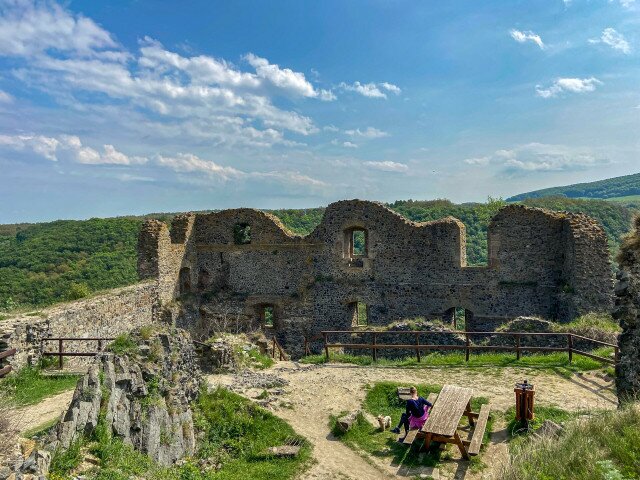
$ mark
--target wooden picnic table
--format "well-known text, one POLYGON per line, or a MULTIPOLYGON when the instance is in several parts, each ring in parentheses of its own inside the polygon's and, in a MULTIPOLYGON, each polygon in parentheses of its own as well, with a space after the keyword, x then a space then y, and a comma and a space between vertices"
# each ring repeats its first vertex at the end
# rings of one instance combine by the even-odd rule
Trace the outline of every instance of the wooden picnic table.
POLYGON ((472 412, 470 402, 473 395, 473 389, 449 385, 445 385, 439 393, 431 410, 429 417, 422 428, 420 437, 424 437, 424 448, 428 449, 432 441, 443 443, 451 443, 457 445, 463 458, 468 459, 470 455, 478 455, 490 411, 488 405, 483 405, 479 413, 472 412), (470 426, 475 427, 471 440, 462 440, 457 431, 462 416, 467 416, 470 426))

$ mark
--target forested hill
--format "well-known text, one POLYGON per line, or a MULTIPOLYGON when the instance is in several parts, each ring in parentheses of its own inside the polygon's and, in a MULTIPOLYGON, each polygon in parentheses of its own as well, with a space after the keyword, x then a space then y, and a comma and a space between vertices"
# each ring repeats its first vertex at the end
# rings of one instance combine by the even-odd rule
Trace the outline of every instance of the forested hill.
POLYGON ((529 198, 538 198, 548 196, 563 196, 571 198, 620 199, 627 197, 639 196, 637 200, 640 200, 640 173, 618 177, 587 183, 582 183, 559 187, 548 188, 521 194, 511 197, 506 201, 520 201, 529 198))
MULTIPOLYGON (((62 301, 77 299, 101 290, 132 284, 137 281, 136 266, 136 251, 137 235, 143 219, 151 217, 169 222, 173 214, 154 214, 142 217, 96 219, 81 221, 59 221, 30 225, 0 225, 0 312, 18 309, 39 308, 62 301)), ((468 264, 486 264, 487 252, 486 241, 488 221, 506 202, 490 199, 487 203, 455 204, 446 200, 420 201, 397 201, 387 206, 413 221, 428 221, 450 216, 458 218, 466 224, 468 264)), ((608 201, 571 199, 564 197, 546 197, 522 201, 528 206, 585 213, 597 219, 605 227, 613 252, 617 248, 620 237, 627 232, 633 216, 637 211, 636 207, 608 201)), ((293 232, 303 235, 310 233, 321 220, 325 208, 293 209, 271 211, 293 232)))

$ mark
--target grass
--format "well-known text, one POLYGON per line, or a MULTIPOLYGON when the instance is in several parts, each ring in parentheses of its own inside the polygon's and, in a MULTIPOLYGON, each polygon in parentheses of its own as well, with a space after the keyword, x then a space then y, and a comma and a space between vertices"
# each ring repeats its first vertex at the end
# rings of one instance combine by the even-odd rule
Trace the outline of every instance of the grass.
MULTIPOLYGON (((222 388, 209 392, 202 392, 194 406, 194 423, 200 439, 195 458, 188 458, 182 466, 160 467, 147 456, 139 452, 112 435, 102 415, 97 428, 91 437, 81 441, 81 448, 87 449, 100 460, 100 468, 86 474, 87 479, 100 480, 125 480, 133 478, 142 478, 149 480, 226 480, 248 478, 254 480, 293 479, 309 465, 311 449, 307 442, 301 439, 303 446, 299 455, 294 458, 277 458, 266 453, 269 447, 280 445, 288 438, 297 437, 294 431, 287 423, 247 400, 222 388), (221 465, 220 469, 207 471, 198 465, 198 459, 208 459, 221 465)), ((72 471, 80 463, 73 453, 55 452, 51 479, 58 480, 73 478, 72 471)))
POLYGON ((253 348, 247 352, 248 355, 251 360, 251 366, 260 369, 265 369, 271 367, 275 362, 269 355, 260 353, 259 348, 253 348))
POLYGON ((60 418, 56 417, 39 425, 28 430, 23 433, 22 432, 22 436, 29 439, 43 437, 58 423, 59 419, 60 418))
POLYGON ((603 412, 587 420, 571 422, 561 437, 550 439, 531 439, 518 445, 513 457, 515 460, 498 476, 502 480, 619 480, 640 478, 640 405, 636 403, 620 410, 603 412))
MULTIPOLYGON (((380 432, 377 426, 372 426, 363 416, 359 416, 356 422, 348 432, 342 433, 335 427, 337 416, 332 419, 332 431, 340 440, 357 451, 363 451, 372 456, 379 457, 391 458, 393 463, 407 467, 424 466, 434 466, 451 455, 448 451, 432 450, 425 455, 419 455, 416 450, 398 442, 396 435, 388 431, 380 432)), ((401 415, 405 410, 405 402, 399 400, 397 396, 397 387, 408 385, 392 382, 379 382, 369 388, 362 406, 363 410, 375 416, 382 414, 391 416, 393 426, 397 425, 401 415)), ((441 385, 432 385, 425 384, 416 386, 420 395, 426 398, 432 392, 438 393, 441 389, 441 385)), ((481 397, 472 399, 472 407, 476 412, 482 404, 488 403, 488 399, 481 397)), ((494 422, 493 413, 489 419, 485 433, 485 443, 487 442, 494 422)), ((474 460, 474 467, 481 468, 482 464, 479 460, 474 460)), ((468 425, 467 418, 463 417, 461 425, 468 425)))
POLYGON ((19 406, 31 405, 39 403, 44 399, 75 387, 79 377, 76 375, 65 374, 61 375, 49 376, 43 375, 40 369, 30 367, 26 367, 0 380, 0 389, 7 391, 9 399, 19 406))
POLYGON ((553 406, 545 406, 535 405, 535 418, 529 424, 529 428, 525 429, 524 425, 520 422, 516 421, 515 416, 515 406, 511 407, 504 412, 504 417, 507 422, 507 430, 511 437, 527 436, 525 434, 535 430, 541 426, 544 421, 549 420, 559 424, 574 419, 579 416, 589 413, 588 411, 569 411, 553 406))
POLYGON ((553 324, 555 332, 569 332, 578 334, 595 330, 598 330, 611 333, 619 333, 621 329, 619 322, 615 321, 610 314, 598 313, 589 313, 578 317, 569 323, 557 324, 553 324))
POLYGON ((107 348, 107 350, 112 352, 117 355, 131 355, 135 354, 139 352, 138 346, 134 340, 130 335, 125 333, 120 335, 116 337, 113 341, 107 348))
MULTIPOLYGON (((464 353, 446 353, 448 354, 434 353, 422 357, 420 364, 415 357, 409 357, 398 359, 387 359, 381 358, 375 363, 372 357, 367 355, 330 354, 330 362, 337 363, 347 363, 364 366, 419 367, 425 368, 446 366, 469 367, 526 367, 550 369, 564 376, 569 376, 575 372, 601 369, 604 365, 600 362, 577 354, 573 355, 573 362, 569 363, 568 354, 561 352, 555 352, 548 354, 523 355, 518 361, 514 353, 471 353, 467 363, 464 353)), ((325 355, 311 355, 301 359, 300 363, 317 364, 326 363, 325 355)), ((609 348, 596 349, 593 353, 607 358, 613 350, 609 348)))

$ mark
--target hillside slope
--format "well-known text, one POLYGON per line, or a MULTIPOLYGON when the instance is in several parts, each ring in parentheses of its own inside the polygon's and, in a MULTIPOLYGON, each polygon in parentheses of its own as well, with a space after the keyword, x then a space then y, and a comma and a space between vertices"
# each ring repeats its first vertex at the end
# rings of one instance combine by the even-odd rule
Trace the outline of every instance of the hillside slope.
POLYGON ((640 173, 612 178, 599 181, 549 188, 516 195, 507 199, 508 202, 521 201, 528 198, 538 198, 548 196, 563 196, 571 198, 588 198, 607 199, 619 197, 626 197, 640 195, 640 173))

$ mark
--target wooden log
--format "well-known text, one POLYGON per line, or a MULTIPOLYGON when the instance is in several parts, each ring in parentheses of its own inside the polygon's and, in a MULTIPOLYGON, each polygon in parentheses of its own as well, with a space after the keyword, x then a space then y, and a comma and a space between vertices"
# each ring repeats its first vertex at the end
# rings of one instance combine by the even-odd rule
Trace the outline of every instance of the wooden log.
POLYGON ((357 421, 357 417, 362 413, 358 410, 349 413, 337 419, 337 424, 339 428, 342 432, 347 432, 353 425, 357 421))

